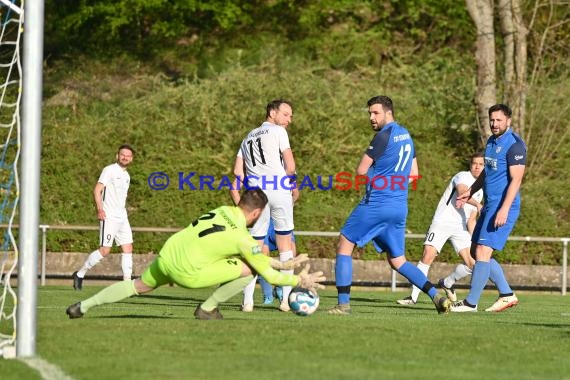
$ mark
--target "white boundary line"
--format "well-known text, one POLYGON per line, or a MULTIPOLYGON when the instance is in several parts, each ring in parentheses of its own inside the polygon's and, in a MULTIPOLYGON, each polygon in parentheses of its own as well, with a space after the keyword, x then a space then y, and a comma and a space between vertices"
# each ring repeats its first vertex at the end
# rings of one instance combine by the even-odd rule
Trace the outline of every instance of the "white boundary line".
POLYGON ((42 379, 47 380, 73 380, 73 378, 64 373, 59 367, 39 357, 34 357, 30 358, 24 358, 18 359, 27 365, 31 368, 39 372, 42 379))

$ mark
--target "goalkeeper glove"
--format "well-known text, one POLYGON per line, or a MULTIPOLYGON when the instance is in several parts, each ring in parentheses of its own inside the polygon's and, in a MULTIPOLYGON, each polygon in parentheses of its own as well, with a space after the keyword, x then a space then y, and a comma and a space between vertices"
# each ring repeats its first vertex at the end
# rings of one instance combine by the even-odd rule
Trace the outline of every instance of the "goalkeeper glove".
POLYGON ((276 259, 272 258, 270 260, 270 264, 273 269, 278 270, 291 270, 299 267, 303 263, 309 260, 308 255, 306 254, 300 254, 293 258, 288 260, 289 261, 282 262, 276 259))
POLYGON ((319 289, 325 289, 325 286, 319 283, 327 280, 322 271, 313 272, 309 274, 310 264, 306 264, 302 271, 299 273, 297 286, 303 288, 309 289, 315 291, 319 289))

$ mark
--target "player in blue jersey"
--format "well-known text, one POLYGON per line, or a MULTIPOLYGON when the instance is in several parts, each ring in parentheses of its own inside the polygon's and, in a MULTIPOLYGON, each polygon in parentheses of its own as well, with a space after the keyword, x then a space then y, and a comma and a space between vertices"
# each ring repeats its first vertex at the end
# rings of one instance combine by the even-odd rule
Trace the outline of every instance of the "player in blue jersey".
POLYGON ((363 156, 356 170, 357 176, 366 176, 366 193, 346 221, 342 229, 337 247, 335 270, 338 295, 338 304, 329 310, 329 314, 346 315, 351 314, 350 299, 350 292, 352 280, 352 253, 355 245, 362 247, 372 240, 378 252, 387 251, 389 265, 395 270, 429 295, 440 313, 447 312, 451 303, 448 299, 440 295, 424 274, 414 265, 407 261, 405 255, 405 229, 408 207, 408 189, 411 181, 418 178, 418 170, 413 141, 408 131, 394 121, 393 101, 387 96, 377 96, 367 100, 369 119, 373 130, 377 132, 363 156))
POLYGON ((489 278, 495 284, 499 292, 499 296, 496 302, 484 311, 499 312, 518 304, 518 299, 509 285, 500 265, 492 256, 494 250, 502 250, 514 226, 520 211, 520 188, 524 174, 527 157, 526 146, 523 140, 511 129, 512 111, 506 104, 496 104, 489 108, 489 120, 492 136, 488 139, 485 151, 485 169, 469 190, 458 197, 456 203, 457 207, 462 207, 472 194, 483 187, 484 193, 484 204, 472 237, 471 253, 476 259, 472 274, 470 292, 464 300, 454 303, 451 308, 451 312, 476 312, 481 294, 489 278))

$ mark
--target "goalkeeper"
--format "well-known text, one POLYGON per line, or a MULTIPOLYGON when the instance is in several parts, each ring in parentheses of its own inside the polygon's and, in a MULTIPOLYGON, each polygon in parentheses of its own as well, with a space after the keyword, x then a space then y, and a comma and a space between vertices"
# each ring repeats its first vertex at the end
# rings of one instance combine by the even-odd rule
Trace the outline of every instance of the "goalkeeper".
POLYGON ((193 222, 186 228, 170 237, 165 243, 158 256, 143 273, 140 279, 122 281, 109 286, 87 299, 69 306, 66 311, 69 318, 81 318, 91 307, 120 301, 131 296, 147 293, 165 284, 174 283, 186 288, 203 288, 221 284, 208 299, 196 308, 194 314, 197 319, 224 319, 217 306, 243 291, 244 287, 253 279, 254 272, 260 275, 273 285, 296 286, 313 289, 325 288, 319 283, 326 280, 321 271, 309 273, 309 264, 297 275, 280 273, 280 269, 293 269, 309 259, 306 255, 300 255, 286 262, 282 262, 263 255, 257 242, 251 236, 247 228, 256 222, 267 203, 267 197, 261 189, 252 189, 244 192, 237 207, 223 206, 204 214, 193 222))

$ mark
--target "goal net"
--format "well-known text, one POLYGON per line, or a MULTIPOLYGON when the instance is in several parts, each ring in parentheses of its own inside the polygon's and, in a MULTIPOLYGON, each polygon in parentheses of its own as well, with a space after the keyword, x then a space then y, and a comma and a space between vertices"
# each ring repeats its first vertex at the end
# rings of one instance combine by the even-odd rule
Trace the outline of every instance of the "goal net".
POLYGON ((0 20, 1 24, 0 37, 0 227, 0 356, 9 357, 13 355, 16 338, 16 316, 17 300, 16 293, 12 287, 12 275, 18 264, 18 249, 14 232, 14 221, 17 215, 17 209, 19 197, 18 161, 20 153, 20 104, 22 89, 22 72, 20 55, 21 49, 21 38, 23 30, 23 0, 0 0, 0 20))

